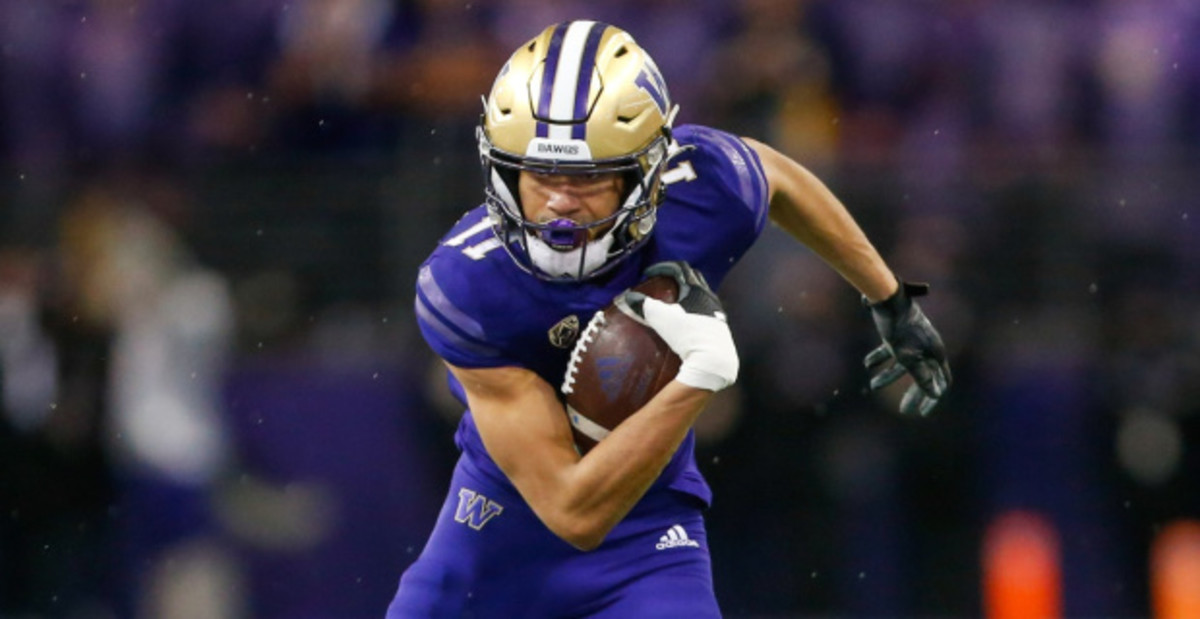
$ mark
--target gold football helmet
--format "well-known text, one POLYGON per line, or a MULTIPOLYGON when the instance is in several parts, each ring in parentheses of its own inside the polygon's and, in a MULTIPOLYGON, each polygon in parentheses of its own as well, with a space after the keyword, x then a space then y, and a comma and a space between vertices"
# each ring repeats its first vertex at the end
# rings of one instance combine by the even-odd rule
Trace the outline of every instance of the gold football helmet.
POLYGON ((650 56, 623 30, 603 23, 581 20, 552 25, 516 51, 500 71, 484 104, 485 110, 477 133, 486 186, 487 203, 495 232, 519 267, 542 278, 557 281, 578 281, 605 272, 647 241, 655 222, 655 210, 664 195, 660 177, 669 152, 674 148, 669 129, 675 113, 664 80, 650 56), (561 219, 543 224, 527 220, 521 207, 517 183, 521 170, 558 174, 622 173, 626 180, 621 205, 613 215, 586 226, 561 219))

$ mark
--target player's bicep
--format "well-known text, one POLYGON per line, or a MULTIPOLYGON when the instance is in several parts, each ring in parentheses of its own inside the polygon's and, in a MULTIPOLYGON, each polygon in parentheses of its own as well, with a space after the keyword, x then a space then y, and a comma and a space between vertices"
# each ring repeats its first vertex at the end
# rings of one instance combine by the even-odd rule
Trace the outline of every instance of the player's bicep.
POLYGON ((770 146, 750 138, 742 137, 743 141, 757 154, 761 163, 766 180, 768 201, 770 205, 772 218, 776 215, 779 203, 784 200, 795 199, 794 195, 798 187, 795 178, 799 171, 800 165, 786 157, 770 146))
POLYGON ((479 368, 469 369, 447 364, 464 389, 477 428, 489 454, 527 500, 535 507, 540 498, 552 494, 563 479, 566 469, 579 460, 564 410, 552 386, 532 371, 519 367, 479 368))

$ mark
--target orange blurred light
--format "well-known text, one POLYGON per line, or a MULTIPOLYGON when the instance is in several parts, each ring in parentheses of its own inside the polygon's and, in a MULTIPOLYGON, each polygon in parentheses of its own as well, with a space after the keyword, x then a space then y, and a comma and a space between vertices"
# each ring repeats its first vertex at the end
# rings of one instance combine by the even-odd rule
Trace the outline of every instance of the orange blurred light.
POLYGON ((1200 617, 1200 522, 1192 520, 1180 520, 1169 525, 1159 533, 1153 545, 1150 563, 1151 590, 1154 615, 1155 619, 1192 619, 1200 617))
POLYGON ((1052 619, 1062 616, 1060 560, 1058 536, 1052 524, 1035 512, 1013 511, 997 516, 985 534, 983 551, 984 613, 990 619, 1052 619))

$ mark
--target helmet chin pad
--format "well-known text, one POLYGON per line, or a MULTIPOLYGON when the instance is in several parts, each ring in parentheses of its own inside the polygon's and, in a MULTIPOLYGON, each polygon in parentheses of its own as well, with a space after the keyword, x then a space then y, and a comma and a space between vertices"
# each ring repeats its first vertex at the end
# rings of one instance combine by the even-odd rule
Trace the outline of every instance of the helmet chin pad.
POLYGON ((614 238, 610 231, 594 241, 585 241, 574 249, 557 249, 543 240, 540 235, 527 234, 526 249, 531 265, 536 269, 535 273, 539 273, 553 280, 570 280, 577 281, 596 273, 609 264, 609 254, 613 244, 614 238))

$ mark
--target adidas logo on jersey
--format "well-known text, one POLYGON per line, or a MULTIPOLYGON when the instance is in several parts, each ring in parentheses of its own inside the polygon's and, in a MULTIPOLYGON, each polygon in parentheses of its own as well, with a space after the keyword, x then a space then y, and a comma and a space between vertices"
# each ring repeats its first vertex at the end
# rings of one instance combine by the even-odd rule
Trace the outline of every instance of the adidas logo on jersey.
POLYGON ((661 550, 678 547, 690 547, 699 548, 699 543, 689 538, 686 531, 682 526, 677 524, 669 528, 666 534, 660 537, 660 541, 656 545, 656 550, 661 550))

